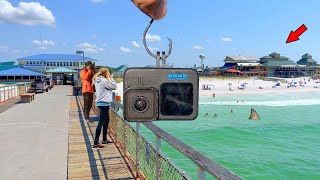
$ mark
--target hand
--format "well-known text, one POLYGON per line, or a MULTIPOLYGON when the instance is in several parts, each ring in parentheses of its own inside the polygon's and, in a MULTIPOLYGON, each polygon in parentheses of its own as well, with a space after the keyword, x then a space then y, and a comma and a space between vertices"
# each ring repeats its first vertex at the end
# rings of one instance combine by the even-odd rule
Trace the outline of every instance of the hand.
POLYGON ((113 79, 113 74, 110 74, 109 77, 111 79, 113 79))
POLYGON ((163 18, 166 14, 167 4, 167 0, 132 0, 132 1, 140 10, 153 19, 158 20, 163 18))

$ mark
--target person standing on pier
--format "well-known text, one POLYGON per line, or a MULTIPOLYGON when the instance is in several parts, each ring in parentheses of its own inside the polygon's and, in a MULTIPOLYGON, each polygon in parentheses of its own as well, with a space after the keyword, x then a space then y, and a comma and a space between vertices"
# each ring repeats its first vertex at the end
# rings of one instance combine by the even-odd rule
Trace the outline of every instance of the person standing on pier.
POLYGON ((92 107, 93 100, 94 88, 92 84, 92 79, 95 73, 94 70, 94 66, 92 62, 90 61, 88 61, 85 63, 85 67, 81 70, 80 75, 80 77, 82 81, 82 92, 84 103, 83 111, 84 113, 84 117, 87 122, 93 123, 93 122, 90 118, 90 111, 92 107))
POLYGON ((103 144, 112 143, 112 141, 107 141, 107 135, 108 125, 110 120, 109 115, 109 108, 110 104, 112 101, 112 90, 116 90, 117 86, 116 82, 115 81, 107 68, 101 68, 98 73, 94 75, 93 81, 96 89, 96 105, 99 109, 99 120, 98 124, 96 128, 96 132, 94 142, 92 148, 103 148, 103 144), (102 127, 103 129, 103 135, 102 144, 99 143, 99 139, 101 132, 102 127))

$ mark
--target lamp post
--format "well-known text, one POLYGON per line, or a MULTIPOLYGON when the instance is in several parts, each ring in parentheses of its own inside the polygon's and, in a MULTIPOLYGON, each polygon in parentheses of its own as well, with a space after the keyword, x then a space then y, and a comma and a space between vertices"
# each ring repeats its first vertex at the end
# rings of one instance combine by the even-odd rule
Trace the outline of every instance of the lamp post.
MULTIPOLYGON (((84 51, 76 51, 76 54, 82 54, 83 60, 83 65, 82 63, 83 67, 85 63, 84 60, 84 51)), ((79 87, 79 83, 80 81, 79 82, 80 78, 79 72, 80 70, 78 65, 78 67, 78 85, 79 87)), ((80 63, 79 62, 79 64, 80 64, 80 63)))

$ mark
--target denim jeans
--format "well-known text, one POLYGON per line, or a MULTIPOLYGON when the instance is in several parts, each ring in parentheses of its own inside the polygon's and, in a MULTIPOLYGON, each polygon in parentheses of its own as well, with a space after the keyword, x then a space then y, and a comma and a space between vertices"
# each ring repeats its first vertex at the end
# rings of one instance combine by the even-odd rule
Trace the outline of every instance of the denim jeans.
POLYGON ((96 130, 95 138, 94 143, 96 146, 99 142, 99 138, 101 133, 102 127, 103 129, 103 141, 107 141, 107 137, 108 125, 110 120, 109 115, 109 106, 98 106, 99 110, 99 121, 96 130))

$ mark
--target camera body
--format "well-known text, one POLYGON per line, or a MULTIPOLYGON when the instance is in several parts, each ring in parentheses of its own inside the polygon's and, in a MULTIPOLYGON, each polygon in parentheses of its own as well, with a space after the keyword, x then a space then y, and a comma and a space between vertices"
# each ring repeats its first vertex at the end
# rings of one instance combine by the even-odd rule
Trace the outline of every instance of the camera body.
POLYGON ((192 69, 172 68, 130 68, 126 70, 124 77, 124 117, 127 121, 134 122, 148 122, 156 120, 193 120, 197 117, 198 113, 199 89, 199 77, 198 72, 192 69))

